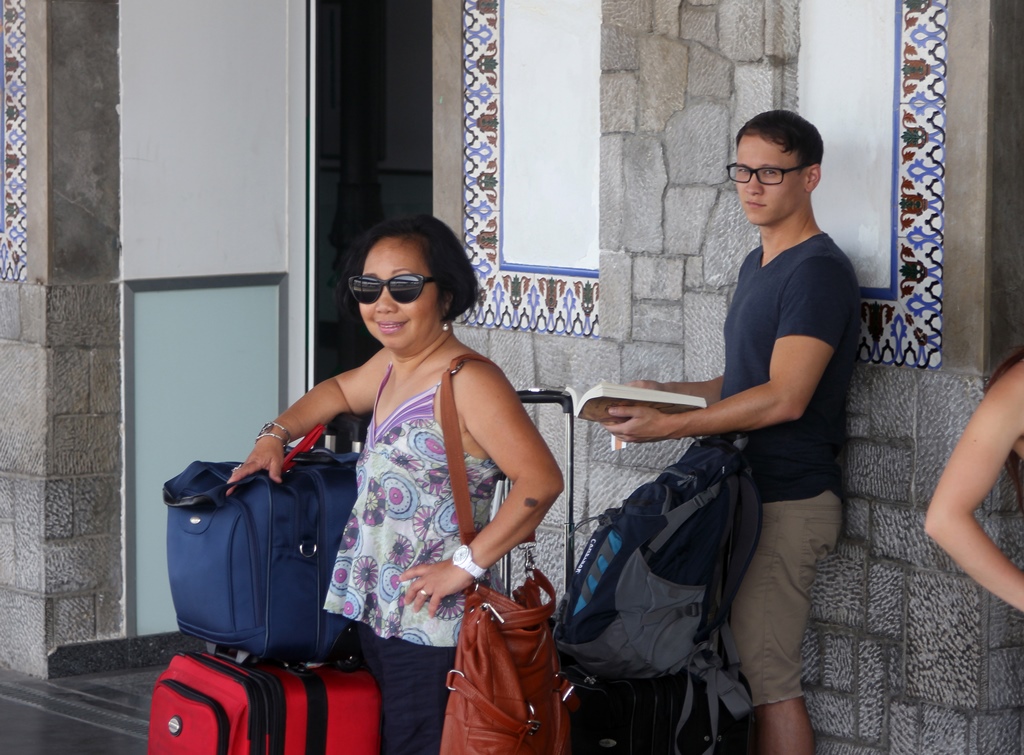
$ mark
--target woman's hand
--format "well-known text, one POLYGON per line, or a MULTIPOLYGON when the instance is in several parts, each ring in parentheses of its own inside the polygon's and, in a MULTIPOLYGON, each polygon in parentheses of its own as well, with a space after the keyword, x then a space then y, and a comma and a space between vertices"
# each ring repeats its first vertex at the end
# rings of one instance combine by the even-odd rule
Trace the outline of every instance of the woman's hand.
POLYGON ((474 583, 474 579, 467 571, 454 565, 450 559, 439 563, 417 565, 405 571, 399 578, 403 581, 412 580, 407 589, 405 598, 407 606, 411 605, 413 612, 418 613, 426 603, 429 617, 434 618, 441 601, 446 596, 463 591, 474 583))
MULTIPOLYGON (((280 430, 287 428, 287 435, 292 439, 302 438, 317 424, 325 424, 340 413, 366 414, 371 411, 388 362, 388 350, 381 350, 362 366, 325 380, 315 386, 274 420, 280 430)), ((266 470, 274 482, 281 483, 285 444, 275 436, 258 437, 247 459, 234 470, 227 482, 234 483, 261 470, 266 470)))
MULTIPOLYGON (((256 444, 245 461, 234 469, 232 475, 227 479, 228 484, 237 482, 244 478, 261 470, 267 470, 271 479, 278 483, 282 482, 282 470, 284 455, 284 445, 274 437, 265 437, 257 440, 256 444)), ((229 496, 234 490, 233 486, 226 492, 229 496)))

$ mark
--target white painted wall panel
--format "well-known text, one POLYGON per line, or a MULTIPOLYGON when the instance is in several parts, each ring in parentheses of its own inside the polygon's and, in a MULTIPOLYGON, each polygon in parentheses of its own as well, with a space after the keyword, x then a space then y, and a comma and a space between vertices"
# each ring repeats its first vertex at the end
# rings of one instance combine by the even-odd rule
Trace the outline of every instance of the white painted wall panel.
POLYGON ((135 279, 280 271, 286 270, 287 195, 287 137, 289 113, 287 96, 288 0, 184 0, 168 3, 121 0, 123 212, 123 277, 135 279))
POLYGON ((893 170, 895 87, 894 65, 896 12, 892 0, 860 0, 854 3, 837 3, 832 0, 801 0, 801 45, 799 61, 799 111, 819 128, 825 145, 821 184, 814 194, 814 211, 819 224, 852 259, 861 285, 867 288, 888 288, 890 284, 893 220, 893 170), (837 30, 841 30, 842 51, 836 52, 837 30))
POLYGON ((545 267, 597 269, 599 250, 599 216, 598 212, 600 133, 600 39, 601 3, 597 0, 504 0, 503 11, 502 95, 503 99, 502 251, 505 262, 545 267))

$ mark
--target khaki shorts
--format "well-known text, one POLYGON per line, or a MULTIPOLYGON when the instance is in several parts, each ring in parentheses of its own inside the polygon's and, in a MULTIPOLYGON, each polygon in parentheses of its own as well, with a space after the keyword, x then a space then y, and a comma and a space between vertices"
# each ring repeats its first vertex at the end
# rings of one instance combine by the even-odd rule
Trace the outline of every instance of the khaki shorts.
POLYGON ((802 696, 801 680, 801 647, 810 609, 810 591, 817 572, 817 563, 835 548, 842 522, 841 502, 834 493, 827 491, 813 498, 763 504, 762 530, 757 549, 732 606, 731 625, 742 664, 742 670, 750 685, 754 705, 778 702, 802 696))

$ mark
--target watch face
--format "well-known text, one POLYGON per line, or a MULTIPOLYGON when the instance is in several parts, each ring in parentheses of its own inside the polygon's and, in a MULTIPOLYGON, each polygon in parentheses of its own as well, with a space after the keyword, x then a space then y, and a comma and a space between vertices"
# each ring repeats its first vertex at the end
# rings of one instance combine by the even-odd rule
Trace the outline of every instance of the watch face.
POLYGON ((470 560, 470 551, 468 546, 463 545, 456 549, 453 555, 453 564, 460 566, 470 560))

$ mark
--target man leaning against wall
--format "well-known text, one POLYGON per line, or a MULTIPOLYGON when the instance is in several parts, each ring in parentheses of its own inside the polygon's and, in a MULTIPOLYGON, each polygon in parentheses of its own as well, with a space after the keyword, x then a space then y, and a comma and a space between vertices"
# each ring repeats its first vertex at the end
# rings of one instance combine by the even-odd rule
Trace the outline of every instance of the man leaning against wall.
POLYGON ((617 418, 604 426, 622 441, 643 442, 737 432, 750 435, 745 451, 762 495, 764 520, 759 546, 733 606, 731 623, 754 702, 758 755, 814 755, 814 736, 801 690, 801 644, 809 613, 810 592, 819 561, 835 547, 841 525, 841 474, 836 458, 845 438, 845 399, 853 369, 859 330, 859 289, 850 260, 816 224, 810 196, 820 181, 823 144, 816 127, 795 113, 776 109, 753 117, 736 134, 736 162, 728 166, 748 221, 759 228, 761 243, 743 262, 725 324, 725 367, 723 375, 709 381, 660 383, 639 380, 636 385, 702 396, 708 401, 708 409, 668 415, 649 408, 623 405, 609 410, 617 418))

